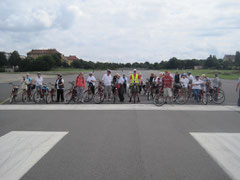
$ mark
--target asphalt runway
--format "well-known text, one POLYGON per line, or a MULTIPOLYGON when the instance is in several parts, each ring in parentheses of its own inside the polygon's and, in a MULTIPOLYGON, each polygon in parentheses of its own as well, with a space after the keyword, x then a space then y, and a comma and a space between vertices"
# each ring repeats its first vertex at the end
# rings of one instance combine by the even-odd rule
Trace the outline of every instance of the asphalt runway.
MULTIPOLYGON (((235 92, 237 82, 232 80, 222 80, 222 89, 224 90, 226 99, 223 105, 236 105, 237 103, 238 94, 235 92)), ((12 87, 7 83, 0 83, 0 103, 8 104, 7 98, 9 97, 11 90, 12 87)), ((69 75, 63 76, 63 77, 65 81, 65 89, 66 89, 70 88, 70 84, 67 82, 71 81, 75 81, 77 74, 72 74, 74 75, 69 75)), ((145 80, 150 77, 151 72, 153 72, 159 74, 159 71, 142 70, 143 79, 145 80)), ((101 79, 103 75, 106 72, 102 71, 97 71, 93 73, 95 74, 96 79, 101 79)), ((121 75, 124 73, 129 77, 132 72, 130 71, 113 71, 112 74, 114 74, 118 73, 121 75)), ((143 104, 150 104, 153 102, 147 100, 146 96, 142 96, 140 99, 143 104)), ((49 82, 54 83, 56 79, 54 78, 45 78, 43 82, 47 83, 49 82)), ((22 104, 21 99, 21 92, 17 99, 17 104, 22 104)), ((126 95, 124 103, 128 103, 128 98, 126 95)), ((84 77, 86 78, 88 77, 88 73, 86 71, 84 77)), ((14 81, 15 84, 19 83, 19 80, 18 81, 14 81)), ((32 75, 30 76, 34 78, 37 75, 32 75)), ((95 102, 91 102, 89 103, 93 103, 95 102)), ((21 77, 18 78, 20 79, 21 77)))
MULTIPOLYGON (((22 172, 21 180, 44 179, 58 180, 65 179, 76 179, 93 180, 98 179, 111 180, 115 179, 128 180, 157 180, 161 179, 178 180, 194 179, 195 180, 204 180, 208 179, 215 180, 239 179, 238 173, 230 171, 240 166, 239 154, 240 150, 239 144, 240 124, 240 109, 223 109, 209 110, 209 106, 205 106, 205 110, 194 110, 191 105, 188 110, 178 110, 179 105, 174 107, 171 111, 155 110, 139 110, 141 105, 128 105, 129 110, 101 110, 101 107, 105 107, 108 105, 100 105, 100 110, 91 111, 90 106, 88 110, 80 110, 81 108, 73 110, 57 110, 59 106, 52 106, 56 110, 32 110, 29 108, 35 106, 26 106, 25 110, 4 110, 4 108, 10 108, 15 106, 9 105, 10 106, 2 105, 0 111, 0 145, 3 138, 7 142, 5 147, 5 152, 10 154, 2 164, 4 154, 1 154, 3 146, 0 146, 0 175, 4 176, 8 172, 20 173, 19 168, 9 165, 8 171, 3 171, 3 167, 12 159, 20 165, 23 160, 32 162, 31 158, 37 159, 36 163, 31 165, 30 169, 22 172), (40 137, 34 136, 34 132, 43 133, 42 137, 54 136, 54 132, 64 133, 49 149, 45 154, 40 156, 39 153, 35 153, 34 144, 38 142, 40 137), (228 145, 224 146, 226 142, 224 140, 225 136, 234 133, 235 137, 231 137, 228 141, 228 145), (211 155, 211 145, 208 144, 213 137, 214 153, 211 155), (13 131, 17 131, 17 142, 13 140, 14 135, 13 131), (224 161, 224 157, 232 158, 230 166, 228 161, 224 161), (24 137, 21 141, 21 132, 25 132, 24 137), (207 140, 202 141, 203 135, 207 136, 207 140), (19 153, 27 158, 20 159, 19 153), (30 145, 32 151, 26 151, 28 150, 30 145), (24 146, 28 148, 17 149, 24 146), (44 132, 50 132, 50 134, 44 134, 44 132), (230 152, 225 156, 223 153, 230 152), (15 147, 8 150, 8 147, 15 147), (27 137, 26 133, 31 133, 27 137), (222 135, 224 138, 219 139, 222 135)), ((43 151, 40 143, 35 150, 43 151)), ((147 105, 147 108, 156 107, 152 105, 147 105)), ((75 107, 84 107, 84 105, 75 105, 75 107)), ((21 105, 15 107, 20 109, 21 105)), ((42 105, 43 108, 49 105, 42 105)), ((171 105, 165 107, 171 108, 171 105)))

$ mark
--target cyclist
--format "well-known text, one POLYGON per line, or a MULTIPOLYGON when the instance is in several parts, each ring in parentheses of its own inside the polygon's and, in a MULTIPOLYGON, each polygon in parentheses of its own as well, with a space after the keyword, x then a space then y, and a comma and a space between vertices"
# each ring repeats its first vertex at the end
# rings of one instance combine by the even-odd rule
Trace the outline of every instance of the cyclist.
POLYGON ((124 72, 122 79, 123 78, 124 81, 123 86, 124 90, 124 94, 128 93, 127 92, 127 84, 128 80, 124 72))
POLYGON ((61 97, 61 102, 64 102, 64 79, 63 79, 61 74, 58 74, 57 77, 57 79, 55 83, 55 87, 57 90, 57 101, 58 103, 61 97))
POLYGON ((165 72, 165 76, 162 78, 163 88, 165 98, 165 102, 167 102, 167 99, 169 96, 170 102, 172 105, 172 100, 173 92, 172 94, 173 82, 173 78, 171 77, 169 72, 168 71, 167 69, 165 72))
POLYGON ((31 78, 29 73, 27 73, 26 76, 26 78, 28 82, 28 84, 31 84, 32 82, 32 78, 31 78))
POLYGON ((88 78, 87 77, 87 82, 88 82, 91 88, 92 94, 95 94, 95 88, 96 78, 94 77, 92 72, 90 72, 88 78))
POLYGON ((154 73, 151 73, 149 80, 150 85, 152 85, 154 77, 154 73))
POLYGON ((111 86, 112 80, 111 71, 112 70, 108 69, 106 74, 103 75, 102 80, 102 81, 104 85, 104 97, 106 98, 108 95, 108 101, 112 100, 110 99, 111 93, 111 86))
POLYGON ((218 74, 215 74, 215 76, 212 82, 212 85, 214 89, 219 89, 221 86, 221 82, 218 76, 218 74))
POLYGON ((205 84, 204 83, 204 82, 200 80, 200 76, 197 75, 193 81, 192 84, 192 88, 194 96, 195 101, 198 103, 200 100, 200 92, 202 89, 201 85, 205 84))
MULTIPOLYGON (((42 78, 40 71, 39 73, 38 71, 37 76, 34 81, 35 81, 36 92, 37 91, 39 91, 40 90, 41 92, 43 83, 43 76, 42 78)), ((42 93, 40 93, 41 95, 40 94, 42 100, 42 93)))
POLYGON ((33 85, 33 81, 32 78, 31 78, 29 73, 26 74, 27 84, 27 91, 28 97, 31 93, 31 92, 35 87, 35 85, 33 85))
MULTIPOLYGON (((141 80, 141 76, 138 76, 140 75, 135 72, 138 70, 134 69, 133 72, 134 73, 130 76, 130 80, 131 86, 134 84, 138 85, 137 86, 137 92, 136 96, 138 97, 138 102, 140 102, 139 95, 139 84, 141 80)), ((131 102, 132 96, 132 92, 130 95, 130 98, 129 102, 131 102)))
POLYGON ((27 92, 28 88, 27 84, 28 86, 28 80, 24 77, 26 76, 22 76, 22 79, 20 83, 21 83, 21 88, 22 90, 26 90, 27 92))
POLYGON ((77 90, 77 95, 79 99, 79 101, 83 103, 84 101, 83 95, 84 95, 85 84, 85 80, 82 72, 80 72, 76 79, 75 86, 76 84, 77 90))
POLYGON ((139 89, 139 93, 141 93, 143 84, 143 80, 142 82, 143 78, 143 77, 140 71, 138 74, 140 78, 139 89))
POLYGON ((238 102, 238 106, 240 106, 240 90, 239 85, 240 87, 240 78, 239 76, 238 82, 236 88, 236 93, 238 90, 239 89, 239 95, 238 102))

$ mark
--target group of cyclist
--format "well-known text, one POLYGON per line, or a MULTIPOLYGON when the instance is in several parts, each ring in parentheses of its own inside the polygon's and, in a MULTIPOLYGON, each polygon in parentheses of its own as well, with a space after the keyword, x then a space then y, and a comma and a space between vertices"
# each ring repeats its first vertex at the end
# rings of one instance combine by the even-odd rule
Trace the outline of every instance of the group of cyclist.
MULTIPOLYGON (((217 74, 215 74, 215 77, 212 82, 205 74, 198 76, 198 75, 194 77, 191 72, 179 74, 178 70, 173 75, 167 70, 164 72, 160 72, 159 75, 152 73, 145 83, 142 74, 135 69, 134 69, 132 74, 128 78, 125 73, 122 76, 118 73, 112 76, 112 72, 108 69, 106 73, 103 76, 100 82, 104 89, 104 99, 107 101, 111 101, 112 95, 117 88, 119 98, 120 102, 124 102, 124 95, 128 93, 129 97, 129 102, 132 102, 133 91, 132 87, 136 87, 136 97, 138 102, 140 102, 139 95, 143 90, 145 94, 148 91, 152 95, 158 92, 161 87, 166 103, 169 98, 170 105, 173 101, 173 98, 179 91, 180 88, 184 94, 190 91, 193 92, 194 98, 197 103, 200 99, 200 93, 205 92, 209 89, 209 85, 215 88, 220 88, 221 84, 217 74)), ((78 101, 84 103, 84 91, 87 83, 90 88, 92 94, 95 94, 96 87, 97 81, 92 72, 90 72, 85 82, 84 73, 80 72, 76 78, 74 85, 75 85, 77 92, 78 101)), ((29 91, 35 88, 37 91, 42 89, 43 85, 43 78, 40 72, 38 72, 36 78, 32 79, 29 74, 28 74, 22 78, 22 89, 29 91)), ((57 97, 56 102, 64 102, 64 80, 61 74, 58 74, 55 83, 55 87, 57 91, 57 97)))

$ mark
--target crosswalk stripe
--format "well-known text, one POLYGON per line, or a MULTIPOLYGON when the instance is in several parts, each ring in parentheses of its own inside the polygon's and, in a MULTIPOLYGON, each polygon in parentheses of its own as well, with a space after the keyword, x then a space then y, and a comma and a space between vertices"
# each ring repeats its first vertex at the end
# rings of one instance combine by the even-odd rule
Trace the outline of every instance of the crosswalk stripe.
POLYGON ((18 180, 47 153, 50 149, 54 147, 54 145, 62 139, 68 132, 53 132, 31 131, 12 131, 7 134, 1 137, 0 138, 0 180, 18 180))
POLYGON ((159 107, 156 106, 152 104, 103 104, 99 105, 93 104, 67 104, 69 105, 62 104, 58 104, 58 105, 54 104, 44 105, 37 104, 35 105, 0 105, 0 110, 149 110, 170 111, 235 111, 240 112, 240 108, 236 106, 205 105, 166 105, 159 107))
POLYGON ((190 133, 197 141, 213 158, 219 165, 219 166, 223 168, 228 175, 234 180, 239 180, 240 178, 240 148, 239 143, 240 137, 240 133, 190 133))

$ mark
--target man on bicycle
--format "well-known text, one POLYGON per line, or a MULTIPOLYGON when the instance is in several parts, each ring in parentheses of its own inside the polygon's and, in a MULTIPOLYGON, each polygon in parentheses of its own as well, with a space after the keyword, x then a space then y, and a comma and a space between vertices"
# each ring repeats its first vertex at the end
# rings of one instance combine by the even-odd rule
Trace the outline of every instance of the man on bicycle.
POLYGON ((88 77, 87 80, 87 84, 88 82, 91 88, 92 94, 95 94, 95 88, 96 78, 94 77, 92 72, 90 72, 88 77))
MULTIPOLYGON (((134 68, 133 73, 130 77, 130 86, 133 87, 134 83, 137 87, 137 90, 136 95, 138 98, 138 102, 140 102, 139 95, 139 84, 141 81, 141 77, 138 73, 137 75, 137 70, 135 69, 134 68)), ((131 102, 132 97, 132 93, 131 91, 130 98, 129 102, 131 102)))
POLYGON ((188 93, 189 80, 186 76, 186 75, 184 72, 182 75, 182 78, 180 78, 180 81, 183 92, 183 93, 186 97, 187 91, 188 93))
POLYGON ((170 74, 166 69, 165 74, 165 75, 162 79, 163 89, 165 98, 165 102, 167 102, 167 101, 168 96, 170 100, 170 104, 172 104, 172 100, 173 92, 172 94, 173 83, 173 79, 170 75, 170 74))

